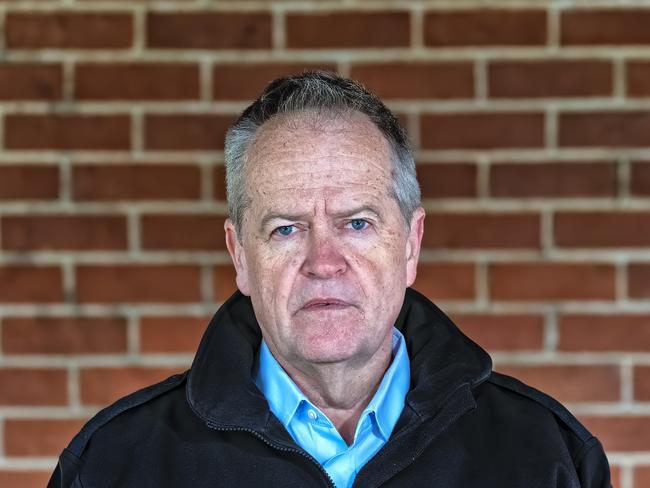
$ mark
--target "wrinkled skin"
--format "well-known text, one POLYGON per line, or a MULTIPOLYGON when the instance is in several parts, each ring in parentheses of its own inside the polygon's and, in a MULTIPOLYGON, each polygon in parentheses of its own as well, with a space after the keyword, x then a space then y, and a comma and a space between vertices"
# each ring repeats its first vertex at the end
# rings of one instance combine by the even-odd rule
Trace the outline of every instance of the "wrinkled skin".
POLYGON ((405 290, 415 279, 425 211, 417 209, 408 228, 397 203, 390 193, 391 169, 389 145, 381 133, 365 115, 354 113, 341 117, 316 117, 307 114, 273 119, 265 124, 249 149, 246 171, 251 205, 245 212, 241 236, 237 236, 231 221, 226 222, 226 239, 237 273, 237 285, 242 293, 250 295, 255 313, 271 352, 302 389, 315 389, 324 403, 347 399, 351 403, 373 391, 391 360, 391 330, 402 304, 405 290))

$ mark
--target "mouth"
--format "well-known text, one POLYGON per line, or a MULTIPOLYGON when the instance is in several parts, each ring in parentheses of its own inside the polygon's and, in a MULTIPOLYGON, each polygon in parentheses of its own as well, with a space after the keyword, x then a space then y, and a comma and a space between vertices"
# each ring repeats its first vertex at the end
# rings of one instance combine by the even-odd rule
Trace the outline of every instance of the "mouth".
POLYGON ((301 309, 305 311, 314 311, 333 310, 342 309, 352 306, 349 302, 334 298, 317 298, 309 301, 304 304, 301 309))

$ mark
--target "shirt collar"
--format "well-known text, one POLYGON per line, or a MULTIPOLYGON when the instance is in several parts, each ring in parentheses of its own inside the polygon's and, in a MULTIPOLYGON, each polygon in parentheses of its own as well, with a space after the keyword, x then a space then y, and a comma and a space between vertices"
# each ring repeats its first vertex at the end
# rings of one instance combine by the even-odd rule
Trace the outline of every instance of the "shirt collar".
POLYGON ((392 338, 392 346, 393 356, 392 361, 383 378, 375 394, 361 416, 360 421, 368 413, 374 418, 384 440, 387 441, 403 409, 406 395, 410 386, 410 365, 404 339, 401 333, 394 327, 392 338))
POLYGON ((268 402, 271 410, 279 419, 285 427, 289 424, 303 401, 309 401, 306 397, 281 366, 272 354, 264 340, 262 340, 259 353, 257 372, 255 376, 255 382, 258 388, 262 391, 268 402))
MULTIPOLYGON (((392 333, 392 361, 383 378, 375 394, 359 419, 357 431, 368 414, 373 419, 384 441, 388 439, 403 409, 406 395, 410 386, 410 364, 403 335, 394 327, 392 333)), ((292 420, 303 402, 313 406, 310 402, 281 366, 272 354, 264 340, 262 340, 254 379, 257 386, 262 392, 268 401, 270 409, 286 428, 292 420)))

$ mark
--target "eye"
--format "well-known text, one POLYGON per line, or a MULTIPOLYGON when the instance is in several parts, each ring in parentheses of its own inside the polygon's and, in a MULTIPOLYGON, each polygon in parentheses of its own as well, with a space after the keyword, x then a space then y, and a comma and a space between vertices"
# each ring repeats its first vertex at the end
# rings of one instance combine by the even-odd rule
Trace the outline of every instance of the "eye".
POLYGON ((291 235, 295 229, 295 225, 285 225, 277 228, 273 230, 272 234, 283 236, 285 237, 291 235))
POLYGON ((349 224, 352 228, 353 229, 358 231, 363 230, 370 224, 365 220, 363 219, 352 219, 349 223, 349 224))

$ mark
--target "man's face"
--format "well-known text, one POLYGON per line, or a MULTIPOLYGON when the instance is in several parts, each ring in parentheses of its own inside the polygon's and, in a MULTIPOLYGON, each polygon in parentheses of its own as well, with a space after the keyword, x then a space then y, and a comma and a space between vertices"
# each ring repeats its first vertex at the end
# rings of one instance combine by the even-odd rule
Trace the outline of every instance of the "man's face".
POLYGON ((256 317, 269 347, 279 361, 299 368, 307 364, 358 361, 362 364, 390 344, 390 332, 402 305, 405 288, 414 282, 425 213, 421 208, 415 211, 409 231, 396 201, 389 193, 392 182, 389 144, 366 115, 356 113, 342 118, 315 119, 305 114, 273 120, 265 124, 249 149, 246 174, 251 205, 245 212, 240 243, 231 222, 226 222, 227 245, 235 264, 239 289, 251 298, 256 317))

